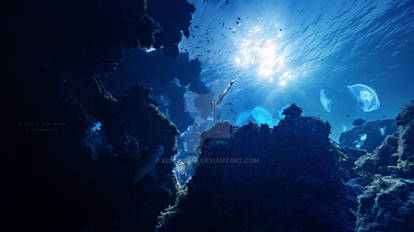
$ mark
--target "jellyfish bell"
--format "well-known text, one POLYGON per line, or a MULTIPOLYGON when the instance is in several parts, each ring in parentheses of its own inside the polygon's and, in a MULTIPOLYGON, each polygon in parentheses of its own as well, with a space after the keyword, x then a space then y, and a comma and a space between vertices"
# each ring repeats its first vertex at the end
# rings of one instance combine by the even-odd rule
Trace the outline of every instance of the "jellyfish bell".
POLYGON ((362 109, 366 112, 370 112, 379 109, 380 105, 380 102, 377 94, 372 88, 362 84, 356 84, 348 86, 347 86, 353 96, 358 102, 362 104, 362 109))
POLYGON ((332 103, 330 99, 327 98, 329 97, 327 97, 324 89, 321 89, 320 92, 320 101, 322 105, 327 112, 330 112, 331 110, 332 103))
POLYGON ((245 111, 241 113, 237 116, 235 124, 236 123, 237 126, 242 126, 248 123, 249 121, 249 117, 250 119, 251 115, 250 111, 245 111))

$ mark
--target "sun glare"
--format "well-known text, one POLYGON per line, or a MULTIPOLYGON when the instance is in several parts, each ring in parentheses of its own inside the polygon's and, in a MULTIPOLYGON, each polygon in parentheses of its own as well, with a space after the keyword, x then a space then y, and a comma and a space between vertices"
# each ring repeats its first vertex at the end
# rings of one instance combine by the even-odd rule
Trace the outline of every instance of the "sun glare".
POLYGON ((242 69, 254 69, 258 77, 271 83, 277 79, 280 86, 284 86, 291 80, 295 78, 285 67, 285 57, 278 41, 282 35, 281 31, 277 31, 275 34, 264 33, 263 27, 255 26, 249 30, 246 36, 239 41, 236 45, 238 48, 238 52, 234 60, 235 65, 242 69))

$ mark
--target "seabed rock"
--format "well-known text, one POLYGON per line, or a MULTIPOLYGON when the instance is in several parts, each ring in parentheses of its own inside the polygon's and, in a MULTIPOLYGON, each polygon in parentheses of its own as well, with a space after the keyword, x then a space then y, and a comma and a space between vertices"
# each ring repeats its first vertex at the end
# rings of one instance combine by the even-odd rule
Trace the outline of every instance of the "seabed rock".
POLYGON ((397 118, 398 134, 394 137, 388 137, 386 141, 377 149, 373 153, 362 156, 356 164, 356 169, 363 173, 367 173, 372 176, 372 182, 367 186, 365 191, 358 197, 359 203, 357 214, 356 227, 356 232, 386 232, 409 231, 414 231, 414 161, 414 102, 410 102, 403 110, 397 118))
MULTIPOLYGON (((284 111, 285 117, 280 124, 272 129, 265 125, 260 126, 249 124, 239 128, 222 122, 218 128, 227 128, 228 137, 217 137, 215 132, 206 132, 202 137, 201 154, 196 172, 188 186, 188 194, 179 202, 174 214, 169 216, 164 225, 158 231, 347 231, 353 231, 354 216, 348 208, 354 205, 353 199, 347 197, 346 185, 342 182, 338 174, 339 170, 338 162, 340 153, 333 144, 329 142, 330 125, 316 118, 300 116, 302 111, 297 105, 292 105, 284 111)), ((213 126, 212 130, 218 129, 213 126)))
POLYGON ((384 140, 387 135, 393 135, 397 130, 396 123, 394 119, 389 119, 387 120, 380 120, 364 123, 357 123, 353 125, 357 125, 350 130, 345 132, 340 135, 339 141, 342 146, 350 147, 362 150, 366 150, 367 152, 371 152, 380 145, 384 140))

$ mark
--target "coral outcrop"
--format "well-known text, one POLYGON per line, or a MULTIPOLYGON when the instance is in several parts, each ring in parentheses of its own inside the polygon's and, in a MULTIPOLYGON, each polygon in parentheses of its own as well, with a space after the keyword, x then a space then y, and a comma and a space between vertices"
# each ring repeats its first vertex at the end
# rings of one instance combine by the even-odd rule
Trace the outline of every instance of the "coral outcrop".
POLYGON ((13 111, 16 115, 11 124, 16 125, 20 123, 59 124, 52 132, 45 128, 46 132, 28 133, 24 127, 15 128, 18 140, 16 154, 22 154, 14 158, 20 171, 16 179, 24 180, 25 185, 16 183, 13 205, 19 223, 13 223, 16 231, 149 231, 153 229, 156 217, 175 197, 171 162, 160 162, 155 168, 159 173, 157 181, 145 176, 139 184, 134 195, 127 190, 134 162, 138 162, 142 153, 146 153, 156 144, 162 143, 165 151, 161 160, 168 159, 174 152, 176 129, 164 115, 160 113, 154 101, 149 98, 145 89, 138 87, 119 97, 102 84, 110 73, 117 72, 120 61, 134 49, 146 49, 152 46, 165 47, 164 55, 175 56, 182 31, 188 32, 193 6, 184 0, 170 1, 154 0, 149 3, 145 0, 127 0, 123 1, 109 0, 90 1, 72 0, 31 2, 23 0, 7 4, 8 42, 8 78, 16 81, 17 89, 9 96, 16 101, 13 111), (175 6, 168 8, 169 14, 165 18, 166 6, 175 6), (83 140, 89 146, 81 146, 83 140))
POLYGON ((387 135, 393 135, 397 130, 396 123, 394 119, 383 120, 379 120, 365 123, 363 119, 358 119, 354 121, 355 127, 350 130, 345 132, 340 135, 339 141, 341 145, 358 149, 365 150, 368 152, 372 152, 376 148, 382 143, 387 135))
POLYGON ((414 102, 410 102, 403 110, 397 118, 398 132, 396 136, 389 136, 380 147, 376 149, 373 153, 362 156, 356 163, 356 169, 363 174, 367 174, 371 176, 372 182, 367 186, 365 191, 358 196, 359 204, 357 213, 356 228, 356 232, 383 232, 414 231, 414 191, 414 175, 413 171, 414 161, 414 154, 413 150, 414 138, 414 102))
POLYGON ((316 118, 300 116, 302 111, 297 105, 292 105, 284 111, 285 118, 277 126, 272 129, 265 125, 259 126, 251 124, 241 127, 233 127, 223 122, 218 126, 211 128, 215 131, 203 133, 202 138, 201 155, 198 161, 198 168, 188 186, 188 193, 177 206, 174 213, 160 230, 165 231, 353 231, 353 215, 348 209, 351 199, 347 198, 346 187, 338 176, 339 169, 337 164, 340 154, 334 145, 329 142, 330 125, 316 118), (225 131, 231 136, 216 136, 221 131, 225 131))

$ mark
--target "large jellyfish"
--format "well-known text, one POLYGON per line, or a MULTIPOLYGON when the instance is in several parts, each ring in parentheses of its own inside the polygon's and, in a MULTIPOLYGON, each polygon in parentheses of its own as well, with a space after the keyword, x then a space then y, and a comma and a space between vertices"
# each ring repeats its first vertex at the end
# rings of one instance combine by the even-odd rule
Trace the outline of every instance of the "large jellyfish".
POLYGON ((354 97, 361 103, 362 103, 362 107, 361 108, 366 112, 370 112, 379 109, 380 105, 380 102, 376 93, 373 89, 365 85, 361 84, 356 84, 348 86, 347 86, 354 97))
POLYGON ((255 122, 260 125, 265 124, 266 124, 270 127, 272 127, 278 124, 279 120, 272 117, 272 114, 265 109, 259 106, 256 106, 256 107, 249 111, 245 111, 239 114, 236 119, 236 125, 238 126, 242 126, 246 124, 251 121, 255 122))
POLYGON ((239 126, 244 126, 242 125, 247 124, 249 119, 251 115, 250 111, 245 111, 241 113, 237 116, 236 121, 236 125, 239 126))
POLYGON ((256 106, 251 112, 252 117, 253 117, 258 124, 266 124, 270 126, 268 127, 272 127, 278 123, 278 120, 273 119, 272 114, 263 108, 259 106, 256 106))
POLYGON ((326 90, 322 89, 320 91, 320 101, 326 111, 329 112, 331 111, 331 107, 332 103, 331 100, 328 99, 325 93, 325 91, 326 90))

